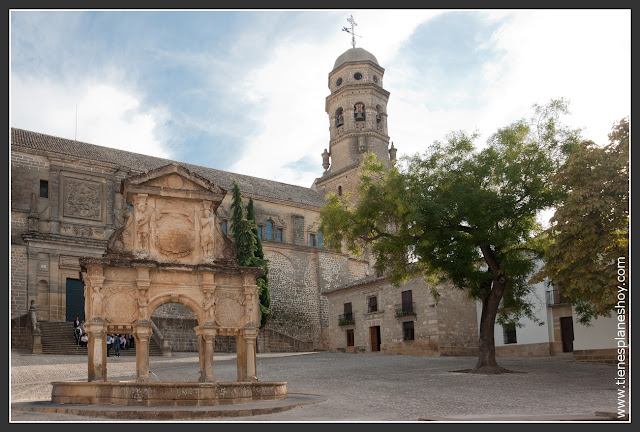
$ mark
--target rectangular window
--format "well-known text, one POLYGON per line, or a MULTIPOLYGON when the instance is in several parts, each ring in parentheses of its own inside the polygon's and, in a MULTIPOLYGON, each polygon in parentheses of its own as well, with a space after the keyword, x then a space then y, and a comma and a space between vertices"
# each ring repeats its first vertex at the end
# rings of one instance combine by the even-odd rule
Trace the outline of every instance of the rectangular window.
POLYGON ((260 225, 258 225, 257 228, 258 239, 262 240, 262 231, 263 227, 260 225))
POLYGON ((316 246, 316 238, 315 234, 309 234, 309 246, 314 247, 316 246))
POLYGON ((318 231, 317 236, 317 244, 319 248, 323 248, 324 247, 323 240, 322 232, 318 231))
POLYGON ((408 291, 403 291, 401 292, 402 300, 402 310, 408 312, 413 312, 412 291, 413 290, 406 290, 408 291))
POLYGON ((514 323, 509 325, 503 326, 503 330, 504 344, 508 344, 517 343, 516 331, 516 327, 514 323))
POLYGON ((371 296, 370 298, 369 296, 367 300, 368 304, 368 312, 377 312, 378 308, 377 307, 377 296, 371 296))
POLYGON ((281 242, 283 241, 282 237, 283 231, 281 228, 278 228, 276 231, 276 241, 281 242))
POLYGON ((354 346, 354 331, 353 329, 350 329, 346 330, 347 345, 348 347, 353 346, 354 346))
POLYGON ((352 314, 352 303, 350 302, 348 303, 344 303, 344 314, 352 314))
POLYGON ((46 180, 40 180, 40 187, 39 196, 43 198, 48 198, 48 181, 46 180))
POLYGON ((402 323, 403 329, 403 339, 406 340, 414 340, 414 321, 406 321, 402 323))

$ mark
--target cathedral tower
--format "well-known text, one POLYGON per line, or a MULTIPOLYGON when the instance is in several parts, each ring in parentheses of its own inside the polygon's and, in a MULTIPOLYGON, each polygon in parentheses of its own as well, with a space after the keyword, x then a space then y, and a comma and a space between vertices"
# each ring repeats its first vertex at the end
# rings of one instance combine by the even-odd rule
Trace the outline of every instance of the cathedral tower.
POLYGON ((375 56, 362 48, 353 48, 348 50, 338 57, 329 76, 328 83, 331 93, 326 99, 325 109, 328 115, 330 136, 329 149, 322 154, 324 175, 315 181, 318 192, 325 194, 332 192, 340 195, 354 190, 357 179, 357 170, 365 152, 372 152, 389 167, 395 159, 395 148, 389 148, 389 140, 387 124, 387 104, 390 93, 383 88, 384 69, 379 65, 375 56))

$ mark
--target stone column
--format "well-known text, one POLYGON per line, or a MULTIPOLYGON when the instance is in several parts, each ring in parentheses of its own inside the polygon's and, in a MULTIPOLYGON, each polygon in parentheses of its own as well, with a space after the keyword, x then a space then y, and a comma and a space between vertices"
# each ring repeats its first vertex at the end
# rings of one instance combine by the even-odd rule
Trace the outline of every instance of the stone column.
POLYGON ((149 348, 150 338, 152 334, 152 326, 147 320, 139 320, 137 324, 134 325, 134 333, 136 353, 136 381, 144 382, 149 381, 149 348))
POLYGON ((88 335, 88 381, 107 381, 106 358, 106 334, 103 323, 95 321, 85 324, 85 330, 88 335))
POLYGON ((257 381, 256 358, 256 347, 257 329, 253 328, 245 328, 244 331, 244 337, 246 345, 246 355, 247 375, 244 381, 257 381))
POLYGON ((237 381, 241 382, 246 380, 247 374, 247 363, 246 344, 243 333, 239 333, 241 334, 236 335, 236 344, 237 366, 237 381))
POLYGON ((199 381, 204 375, 204 360, 205 346, 205 342, 202 336, 202 328, 203 327, 199 326, 194 328, 198 343, 199 364, 200 370, 200 376, 199 381))
POLYGON ((213 371, 213 360, 215 341, 217 331, 216 327, 205 325, 202 332, 202 338, 204 342, 204 351, 203 355, 204 359, 203 364, 203 370, 199 382, 215 382, 213 371))

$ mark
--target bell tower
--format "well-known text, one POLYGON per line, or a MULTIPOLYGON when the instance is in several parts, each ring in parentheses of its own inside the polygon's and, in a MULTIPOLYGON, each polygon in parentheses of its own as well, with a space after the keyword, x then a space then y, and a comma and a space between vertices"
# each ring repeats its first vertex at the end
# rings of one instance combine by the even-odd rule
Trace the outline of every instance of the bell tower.
POLYGON ((389 167, 395 159, 395 148, 389 148, 389 142, 387 118, 387 105, 390 93, 383 88, 384 69, 379 65, 375 56, 362 48, 352 47, 338 57, 328 78, 328 85, 331 93, 326 99, 325 110, 328 115, 330 136, 329 148, 322 153, 324 173, 315 183, 318 192, 325 194, 333 192, 339 195, 353 191, 358 179, 357 170, 365 152, 373 153, 389 167))

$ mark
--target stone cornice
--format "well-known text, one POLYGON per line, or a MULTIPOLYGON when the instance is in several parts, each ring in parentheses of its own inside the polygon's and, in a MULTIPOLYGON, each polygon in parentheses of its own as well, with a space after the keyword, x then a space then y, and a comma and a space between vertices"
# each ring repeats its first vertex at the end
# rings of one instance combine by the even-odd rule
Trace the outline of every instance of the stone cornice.
POLYGON ((390 137, 381 133, 376 130, 370 129, 364 129, 360 130, 355 130, 346 132, 338 137, 330 141, 330 148, 336 144, 346 139, 351 137, 355 137, 363 135, 368 136, 376 136, 382 140, 386 140, 389 141, 390 137))
POLYGON ((100 248, 106 251, 107 244, 107 240, 94 239, 83 237, 78 237, 64 236, 59 234, 47 233, 42 233, 30 231, 21 235, 23 240, 28 243, 40 242, 47 243, 70 244, 86 247, 100 248))

